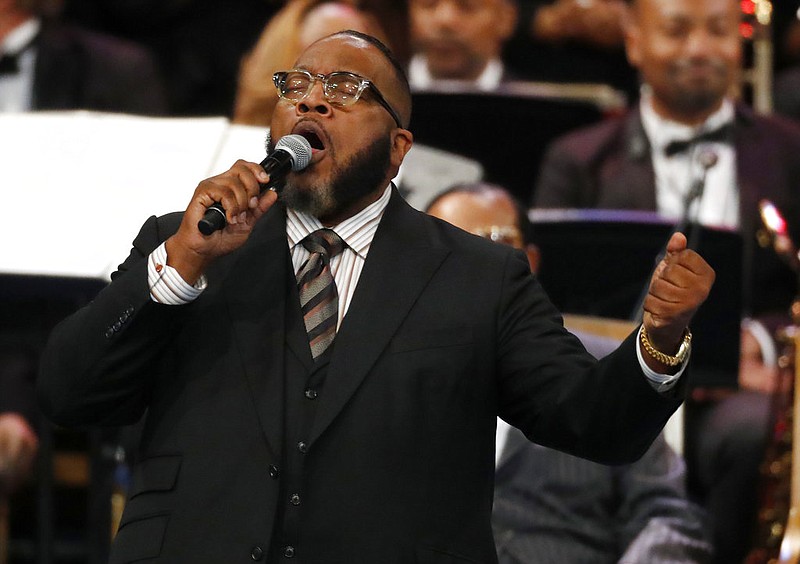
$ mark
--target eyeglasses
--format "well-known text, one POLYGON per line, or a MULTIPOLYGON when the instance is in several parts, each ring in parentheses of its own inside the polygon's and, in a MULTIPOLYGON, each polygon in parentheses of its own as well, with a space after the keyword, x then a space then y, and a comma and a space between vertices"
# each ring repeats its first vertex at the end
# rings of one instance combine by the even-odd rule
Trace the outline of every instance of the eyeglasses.
POLYGON ((516 248, 523 248, 523 242, 522 235, 519 229, 513 226, 502 226, 493 225, 489 226, 473 229, 472 234, 488 239, 492 241, 509 245, 516 248))
POLYGON ((309 95, 315 82, 321 81, 323 85, 323 92, 327 101, 333 105, 343 107, 355 104, 360 98, 365 89, 369 87, 378 103, 386 109, 399 127, 403 127, 398 115, 385 99, 373 82, 353 73, 342 71, 333 72, 326 75, 312 73, 302 70, 277 71, 272 77, 279 96, 280 97, 296 105, 309 95))

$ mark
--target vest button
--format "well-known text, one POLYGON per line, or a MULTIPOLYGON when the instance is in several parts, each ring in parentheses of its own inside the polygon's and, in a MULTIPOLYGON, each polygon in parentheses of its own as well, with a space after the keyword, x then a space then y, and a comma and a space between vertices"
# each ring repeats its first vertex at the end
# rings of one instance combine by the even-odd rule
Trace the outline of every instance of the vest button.
POLYGON ((290 496, 290 503, 295 506, 299 506, 301 502, 301 500, 299 494, 295 493, 290 496))
POLYGON ((298 451, 304 454, 308 453, 308 446, 305 442, 301 441, 297 444, 298 451))
POLYGON ((257 561, 261 560, 263 556, 263 551, 261 547, 257 546, 252 549, 251 554, 251 556, 250 554, 252 560, 257 561))
POLYGON ((310 400, 314 400, 318 397, 318 393, 316 390, 312 389, 306 389, 304 393, 305 397, 310 400))
POLYGON ((272 479, 277 479, 279 476, 279 470, 277 466, 273 465, 269 465, 268 469, 269 475, 272 479))
POLYGON ((284 547, 284 553, 283 553, 286 558, 292 558, 295 554, 295 550, 293 546, 289 545, 288 545, 284 547))

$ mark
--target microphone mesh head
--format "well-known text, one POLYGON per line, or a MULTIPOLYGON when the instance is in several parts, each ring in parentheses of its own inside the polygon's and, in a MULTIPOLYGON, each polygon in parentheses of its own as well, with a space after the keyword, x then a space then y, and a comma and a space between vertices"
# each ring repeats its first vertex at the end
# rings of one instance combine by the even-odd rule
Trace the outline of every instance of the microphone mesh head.
POLYGON ((298 171, 307 167, 312 157, 312 149, 308 140, 300 135, 295 134, 291 134, 283 137, 278 141, 275 147, 276 150, 281 149, 287 151, 291 156, 291 167, 293 171, 298 171))

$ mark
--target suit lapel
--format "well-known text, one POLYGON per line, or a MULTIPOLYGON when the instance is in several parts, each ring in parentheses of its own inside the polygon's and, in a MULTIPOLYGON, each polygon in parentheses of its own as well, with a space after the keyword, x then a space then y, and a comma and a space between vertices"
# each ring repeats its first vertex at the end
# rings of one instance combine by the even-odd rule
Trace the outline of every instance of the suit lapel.
POLYGON ((447 249, 435 246, 427 233, 429 228, 421 215, 404 202, 395 189, 377 231, 359 280, 353 299, 336 338, 326 383, 326 392, 320 403, 309 440, 315 441, 343 408, 379 357, 427 284, 448 253, 447 249))
MULTIPOLYGON (((615 193, 620 193, 621 201, 627 204, 610 207, 650 210, 656 210, 656 196, 655 175, 652 163, 651 148, 642 124, 639 112, 638 106, 630 111, 623 124, 624 130, 623 141, 624 145, 618 167, 613 171, 608 184, 615 193), (632 190, 631 187, 641 187, 637 190, 632 190)), ((609 202, 604 202, 602 207, 609 207, 609 202)))
MULTIPOLYGON (((274 456, 280 457, 283 433, 284 345, 288 315, 286 305, 292 285, 287 283, 291 271, 286 237, 284 213, 282 206, 274 206, 261 221, 240 253, 236 253, 224 283, 224 292, 235 335, 233 341, 239 355, 263 433, 274 456)), ((236 362, 232 355, 228 362, 236 362)))

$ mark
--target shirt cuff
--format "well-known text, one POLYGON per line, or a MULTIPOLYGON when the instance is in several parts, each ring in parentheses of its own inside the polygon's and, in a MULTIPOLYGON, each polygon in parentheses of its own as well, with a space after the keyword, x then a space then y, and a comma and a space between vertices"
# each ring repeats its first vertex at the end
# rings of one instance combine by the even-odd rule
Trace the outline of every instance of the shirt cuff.
POLYGON ((637 358, 641 368, 649 383, 657 392, 661 393, 666 392, 673 388, 677 383, 688 365, 688 362, 691 355, 691 348, 685 360, 676 374, 661 374, 651 369, 644 361, 639 344, 641 340, 641 325, 637 333, 636 346, 636 350, 637 358))
POLYGON ((155 302, 167 305, 184 305, 192 302, 204 291, 207 285, 207 279, 203 274, 194 285, 189 284, 183 279, 175 268, 167 265, 167 258, 166 243, 163 243, 150 254, 148 260, 148 282, 151 299, 155 302))

